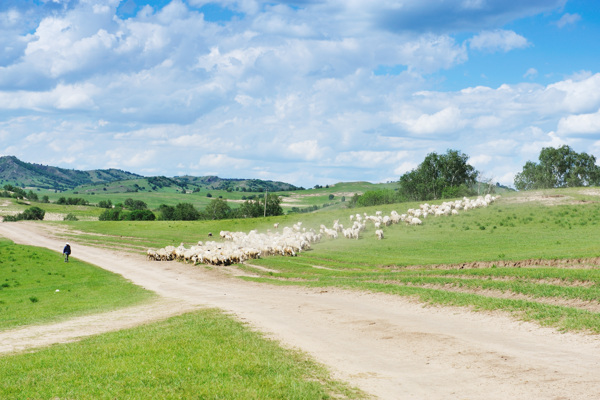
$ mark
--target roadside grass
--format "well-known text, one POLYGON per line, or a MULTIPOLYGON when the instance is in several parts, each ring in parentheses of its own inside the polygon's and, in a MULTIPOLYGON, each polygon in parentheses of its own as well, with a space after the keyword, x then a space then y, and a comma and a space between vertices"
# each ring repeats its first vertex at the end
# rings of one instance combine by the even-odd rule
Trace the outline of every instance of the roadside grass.
POLYGON ((283 349, 279 345, 215 310, 202 310, 148 325, 89 338, 76 343, 55 345, 32 353, 0 356, 0 397, 4 399, 113 399, 117 398, 138 399, 296 399, 366 398, 360 392, 332 379, 326 369, 299 352, 283 349))
POLYGON ((40 248, 15 244, 11 241, 0 238, 0 330, 33 324, 46 323, 70 317, 115 309, 141 303, 155 297, 153 293, 134 285, 117 275, 77 260, 76 255, 66 264, 60 253, 40 248))

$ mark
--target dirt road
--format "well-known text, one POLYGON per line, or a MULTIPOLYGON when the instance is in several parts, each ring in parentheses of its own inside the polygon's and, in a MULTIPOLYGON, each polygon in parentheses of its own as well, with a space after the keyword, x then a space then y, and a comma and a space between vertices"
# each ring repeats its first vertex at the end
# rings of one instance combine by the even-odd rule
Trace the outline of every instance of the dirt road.
MULTIPOLYGON (((73 340, 79 337, 127 327, 191 310, 198 307, 219 307, 289 347, 302 349, 318 361, 329 366, 336 378, 344 380, 381 399, 598 399, 600 395, 600 337, 572 334, 562 334, 530 324, 516 322, 505 316, 471 312, 459 309, 424 307, 409 300, 392 296, 351 292, 336 289, 318 290, 296 287, 279 287, 244 282, 222 273, 175 262, 148 262, 144 257, 87 247, 71 242, 75 257, 122 275, 136 284, 158 293, 162 299, 152 304, 73 320, 60 324, 0 332, 0 353, 73 340)), ((62 251, 63 243, 51 237, 40 224, 29 223, 0 223, 0 235, 18 242, 62 251)))

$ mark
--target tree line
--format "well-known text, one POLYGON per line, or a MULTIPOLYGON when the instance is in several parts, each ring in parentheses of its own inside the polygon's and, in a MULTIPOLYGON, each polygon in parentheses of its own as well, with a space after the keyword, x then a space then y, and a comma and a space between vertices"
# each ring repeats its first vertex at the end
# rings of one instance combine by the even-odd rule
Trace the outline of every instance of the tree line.
MULTIPOLYGON (((158 215, 148 209, 145 202, 138 200, 128 199, 122 204, 117 205, 104 211, 98 218, 102 221, 137 220, 147 221, 160 220, 178 220, 183 221, 206 220, 228 219, 239 218, 252 218, 264 216, 274 216, 283 215, 283 210, 280 204, 281 200, 279 196, 269 193, 266 197, 266 206, 265 203, 265 197, 245 201, 240 207, 234 209, 230 207, 226 200, 219 198, 211 200, 209 204, 202 210, 197 209, 192 203, 179 203, 174 206, 162 204, 158 207, 158 215)), ((102 205, 108 206, 110 202, 102 205)))
MULTIPOLYGON (((355 194, 348 204, 349 207, 389 204, 410 201, 427 201, 441 199, 456 198, 476 195, 475 186, 480 173, 468 163, 469 156, 457 150, 448 149, 445 154, 429 153, 419 166, 401 176, 397 190, 384 190, 368 191, 361 195, 355 194)), ((578 153, 568 146, 564 145, 558 148, 547 147, 541 150, 538 163, 528 161, 524 166, 522 171, 515 176, 514 185, 517 190, 524 190, 590 186, 600 186, 600 167, 596 165, 596 158, 584 152, 578 153)), ((490 184, 489 189, 494 189, 490 184)))

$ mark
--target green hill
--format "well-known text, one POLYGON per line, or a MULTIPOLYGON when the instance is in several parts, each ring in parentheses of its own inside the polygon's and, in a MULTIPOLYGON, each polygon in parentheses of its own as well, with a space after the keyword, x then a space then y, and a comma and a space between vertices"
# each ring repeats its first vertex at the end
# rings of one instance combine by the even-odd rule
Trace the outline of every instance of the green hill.
POLYGON ((75 170, 24 162, 13 156, 4 156, 0 158, 0 185, 9 184, 20 187, 30 187, 61 190, 72 189, 81 185, 110 182, 121 180, 137 179, 142 176, 117 169, 108 169, 85 171, 75 170))
POLYGON ((198 192, 202 190, 209 190, 233 192, 276 192, 298 190, 304 189, 284 182, 255 179, 226 179, 215 176, 196 177, 192 176, 164 177, 165 176, 146 177, 117 169, 104 169, 85 171, 75 170, 24 162, 13 156, 2 156, 0 160, 0 187, 9 184, 18 187, 48 189, 59 191, 75 190, 81 193, 126 193, 142 191, 153 192, 161 191, 168 192, 198 192))

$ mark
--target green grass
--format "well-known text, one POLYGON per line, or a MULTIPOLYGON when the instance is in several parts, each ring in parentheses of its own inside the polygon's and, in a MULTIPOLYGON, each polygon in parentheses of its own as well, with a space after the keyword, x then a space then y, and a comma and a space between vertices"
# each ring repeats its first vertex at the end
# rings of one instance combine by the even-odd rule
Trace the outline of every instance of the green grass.
MULTIPOLYGON (((554 260, 580 258, 594 258, 600 256, 600 204, 596 195, 575 188, 508 194, 490 207, 463 212, 456 216, 426 218, 422 226, 393 225, 385 229, 385 240, 377 240, 371 225, 359 240, 323 240, 296 258, 272 257, 251 262, 282 272, 268 273, 245 266, 240 266, 262 276, 259 280, 276 284, 300 284, 316 286, 336 286, 360 290, 379 291, 417 297, 442 304, 451 298, 453 303, 463 304, 468 299, 470 306, 483 309, 485 301, 499 309, 513 310, 521 319, 529 315, 537 315, 541 324, 550 322, 560 329, 571 329, 575 326, 584 326, 586 330, 600 332, 597 313, 560 305, 542 304, 551 298, 559 302, 599 302, 598 269, 534 268, 486 268, 478 270, 447 271, 438 267, 473 262, 501 263, 525 260, 554 260), (501 299, 481 295, 482 290, 528 297, 526 301, 515 299, 501 299), (545 313, 529 310, 540 306, 559 318, 540 317, 545 313), (536 201, 521 202, 521 197, 533 195, 536 201), (317 269, 312 266, 321 266, 329 269, 317 269), (574 320, 588 321, 581 325, 574 320)), ((74 228, 69 238, 98 245, 123 246, 125 242, 132 250, 141 252, 148 248, 156 248, 183 243, 188 247, 199 240, 208 241, 208 232, 212 232, 216 241, 220 230, 243 231, 273 229, 273 222, 280 222, 280 228, 302 221, 305 228, 318 230, 321 223, 331 227, 334 220, 339 219, 342 224, 350 225, 349 214, 374 214, 378 209, 386 214, 393 210, 403 213, 408 209, 418 207, 420 203, 403 203, 368 208, 352 209, 334 209, 316 213, 256 219, 186 222, 85 222, 57 223, 74 228)))
POLYGON ((52 346, 30 354, 0 356, 0 398, 7 399, 249 399, 304 399, 363 398, 357 391, 331 379, 324 368, 312 362, 300 353, 282 349, 274 342, 266 339, 216 310, 206 310, 172 318, 163 322, 94 337, 76 343, 52 346))
POLYGON ((75 316, 105 311, 141 303, 154 297, 154 294, 134 285, 117 275, 77 260, 76 255, 66 264, 59 250, 55 252, 48 250, 29 246, 17 245, 8 240, 0 239, 0 330, 32 324, 44 323, 75 316))
MULTIPOLYGON (((142 191, 138 192, 134 191, 126 192, 124 187, 118 188, 119 184, 109 184, 107 190, 98 192, 98 186, 83 186, 75 189, 57 193, 53 190, 42 189, 34 191, 40 199, 45 195, 49 197, 50 203, 43 204, 35 202, 31 204, 43 209, 48 213, 66 214, 71 213, 81 219, 96 219, 105 210, 94 206, 101 200, 109 200, 114 204, 122 203, 129 198, 145 201, 150 209, 156 211, 161 204, 174 205, 181 203, 190 203, 200 210, 205 208, 212 200, 220 197, 230 201, 229 206, 236 209, 246 197, 263 195, 264 193, 203 189, 196 193, 188 193, 184 194, 171 188, 165 188, 155 192, 142 191), (70 198, 68 197, 83 198, 89 202, 91 206, 71 206, 54 204, 61 197, 70 198), (209 192, 212 197, 206 197, 209 192)), ((364 182, 347 182, 331 185, 327 188, 294 191, 276 192, 282 199, 284 214, 294 207, 304 208, 316 205, 320 207, 329 203, 328 207, 320 208, 319 212, 326 210, 343 208, 346 204, 340 200, 344 194, 348 202, 354 193, 362 193, 367 190, 372 190, 397 187, 397 183, 375 184, 364 182), (333 200, 329 200, 330 193, 335 196, 333 200)), ((11 207, 3 207, 2 211, 17 211, 21 212, 30 205, 17 203, 14 199, 4 198, 0 201, 11 201, 11 207)), ((134 182, 146 187, 145 180, 132 180, 126 182, 126 186, 132 190, 134 182)))

